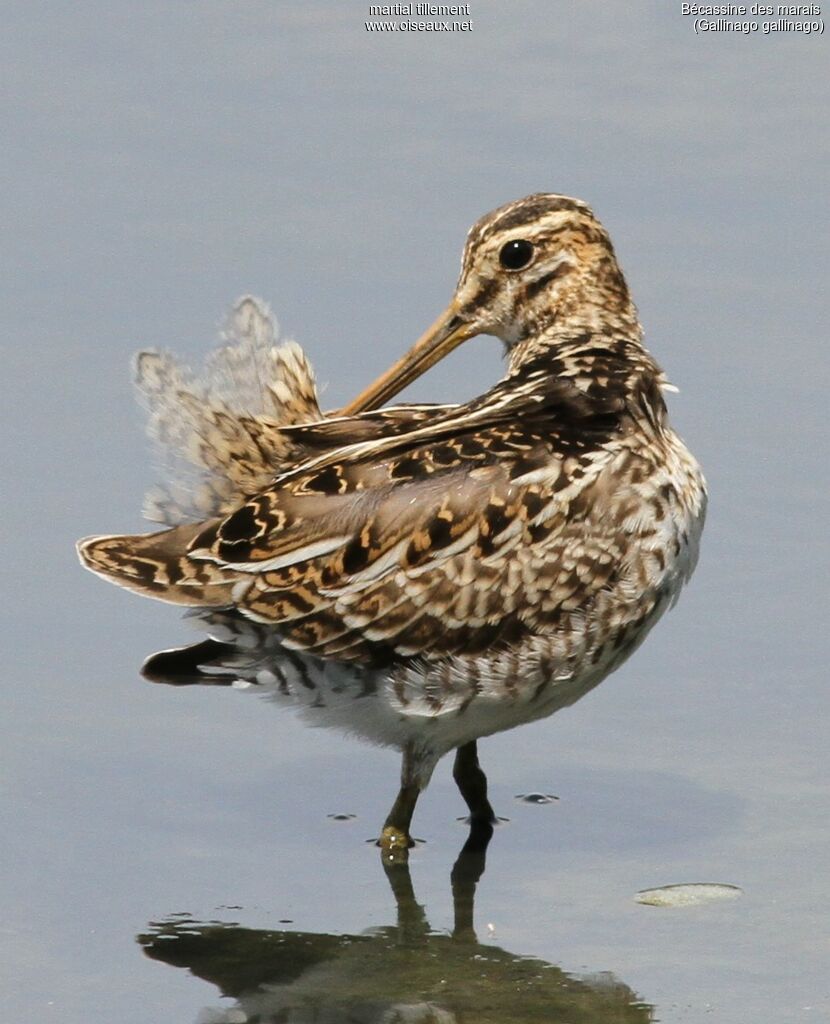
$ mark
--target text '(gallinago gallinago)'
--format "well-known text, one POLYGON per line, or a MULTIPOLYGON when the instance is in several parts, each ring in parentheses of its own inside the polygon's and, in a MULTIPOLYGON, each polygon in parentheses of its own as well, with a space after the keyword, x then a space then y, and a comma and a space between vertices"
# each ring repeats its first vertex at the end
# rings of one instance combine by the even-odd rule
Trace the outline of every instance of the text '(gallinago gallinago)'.
POLYGON ((296 344, 274 347, 272 322, 250 298, 237 305, 226 345, 212 356, 206 380, 193 380, 167 356, 146 352, 137 357, 137 380, 152 409, 151 428, 162 445, 201 474, 194 487, 175 486, 152 498, 149 513, 171 527, 150 535, 96 537, 79 543, 80 559, 95 573, 140 593, 264 625, 286 668, 322 678, 365 667, 401 714, 441 721, 428 738, 404 740, 404 783, 384 834, 391 844, 406 836, 415 801, 440 756, 458 746, 459 783, 475 816, 491 815, 475 755, 474 739, 569 704, 620 664, 674 599, 694 568, 706 501, 700 467, 668 424, 662 392, 670 386, 642 342, 641 328, 607 233, 584 203, 561 195, 539 193, 502 207, 479 220, 468 234, 458 286, 448 309, 401 360, 345 409, 325 417, 319 410, 311 369, 296 344), (507 373, 489 392, 462 405, 378 407, 463 341, 482 332, 499 337, 507 350, 507 373))

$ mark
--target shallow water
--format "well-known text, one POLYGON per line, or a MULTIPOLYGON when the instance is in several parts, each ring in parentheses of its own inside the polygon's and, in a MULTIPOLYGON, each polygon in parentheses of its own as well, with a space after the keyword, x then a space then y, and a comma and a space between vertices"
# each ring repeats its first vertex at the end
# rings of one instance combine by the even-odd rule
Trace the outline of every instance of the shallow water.
MULTIPOLYGON (((581 3, 554 17, 548 5, 476 3, 471 37, 369 39, 360 5, 14 5, 3 20, 6 173, 2 217, 12 259, 0 279, 6 328, 2 447, 6 711, 0 729, 4 763, 2 990, 8 1019, 138 1022, 259 1019, 379 1020, 396 1006, 401 1020, 503 1019, 684 1022, 811 1021, 828 1017, 830 842, 827 657, 826 397, 827 40, 823 37, 697 37, 672 5, 581 3), (171 346, 199 360, 233 298, 247 290, 264 296, 314 359, 330 407, 347 400, 416 337, 450 297, 465 229, 484 210, 538 188, 584 196, 610 229, 646 326, 647 342, 682 391, 670 401, 674 421, 707 472, 712 498, 699 569, 681 600, 624 668, 569 710, 479 744, 496 812, 508 819, 494 834, 475 893, 475 942, 466 916, 478 862, 461 870, 463 934, 449 874, 465 841, 464 807, 443 761, 416 813, 410 872, 388 878, 372 844, 397 787, 397 756, 334 731, 305 728, 291 711, 234 689, 150 685, 137 670, 152 650, 199 639, 174 610, 123 594, 79 570, 71 545, 84 533, 138 529, 141 492, 152 478, 126 366, 139 345, 171 346), (699 882, 740 886, 741 898, 668 908, 637 904, 641 890, 699 882), (517 800, 519 794, 556 795, 552 802, 517 800)), ((496 342, 477 339, 410 390, 422 400, 454 400, 481 391, 501 372, 496 342)))

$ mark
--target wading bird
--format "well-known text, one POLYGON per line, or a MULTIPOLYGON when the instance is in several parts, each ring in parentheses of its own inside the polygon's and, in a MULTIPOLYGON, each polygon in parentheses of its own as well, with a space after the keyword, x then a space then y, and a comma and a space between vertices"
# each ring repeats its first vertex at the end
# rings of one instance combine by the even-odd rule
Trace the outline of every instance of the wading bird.
POLYGON ((407 354, 344 409, 325 417, 319 410, 312 372, 298 345, 276 346, 268 313, 251 298, 237 304, 225 344, 211 357, 204 380, 196 380, 163 353, 139 354, 136 380, 151 409, 151 431, 165 449, 197 470, 198 477, 151 496, 147 513, 169 527, 150 535, 94 537, 78 543, 81 560, 92 571, 131 590, 234 620, 251 622, 270 636, 269 669, 320 687, 365 670, 402 721, 439 722, 434 729, 401 730, 402 786, 381 838, 389 848, 407 844, 413 808, 439 757, 457 747, 456 778, 475 820, 493 818, 475 747, 476 738, 549 713, 593 687, 626 658, 676 596, 695 566, 705 507, 705 485, 698 464, 668 424, 663 392, 671 387, 642 342, 642 330, 608 234, 584 202, 556 194, 535 194, 480 218, 468 233, 459 282, 449 307, 407 354), (464 404, 380 406, 465 340, 481 333, 496 335, 506 348, 507 372, 488 392, 464 404))

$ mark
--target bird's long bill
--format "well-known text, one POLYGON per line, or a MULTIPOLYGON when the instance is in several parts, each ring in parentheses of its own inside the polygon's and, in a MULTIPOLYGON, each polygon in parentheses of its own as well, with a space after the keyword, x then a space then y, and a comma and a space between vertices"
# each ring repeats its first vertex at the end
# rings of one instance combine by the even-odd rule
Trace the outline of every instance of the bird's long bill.
POLYGON ((352 401, 341 410, 341 415, 351 415, 378 408, 425 372, 462 342, 476 333, 472 326, 459 317, 455 304, 451 304, 445 312, 432 324, 407 353, 352 401))

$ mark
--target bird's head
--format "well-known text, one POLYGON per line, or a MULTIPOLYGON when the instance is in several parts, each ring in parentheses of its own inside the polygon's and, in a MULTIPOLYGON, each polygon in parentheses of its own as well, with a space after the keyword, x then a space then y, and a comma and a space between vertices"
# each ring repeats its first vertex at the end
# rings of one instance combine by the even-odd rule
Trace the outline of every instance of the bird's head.
POLYGON ((479 334, 491 334, 501 339, 510 353, 525 347, 521 344, 553 330, 595 329, 616 319, 627 327, 636 322, 635 313, 608 234, 584 202, 557 194, 539 193, 501 207, 479 219, 469 231, 463 255, 461 272, 455 293, 447 309, 400 360, 343 410, 350 414, 379 407, 467 339, 479 334))

